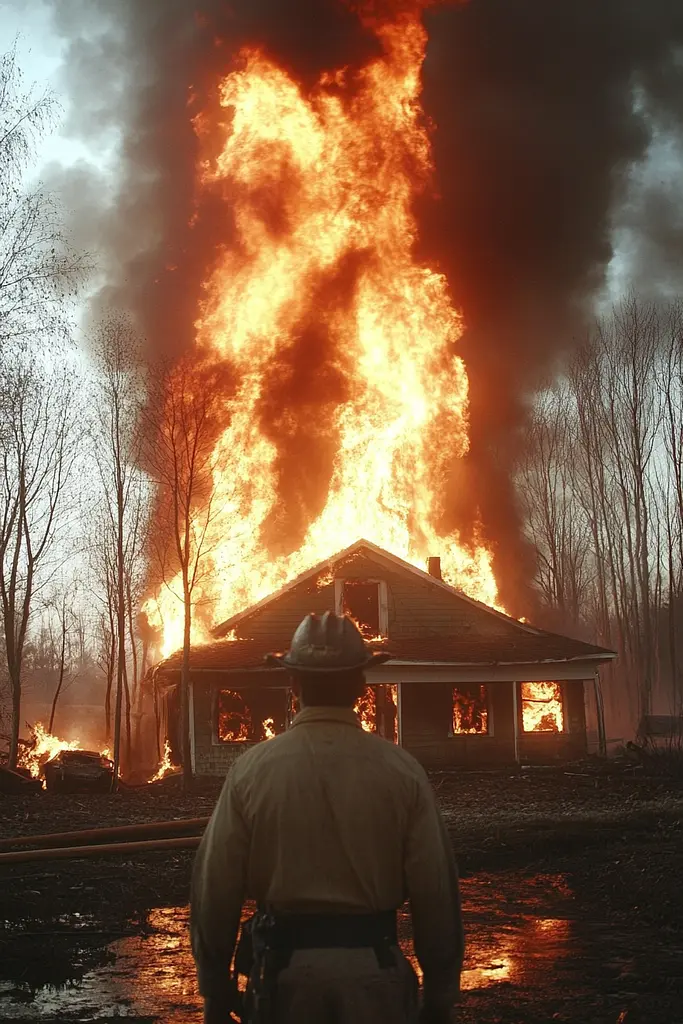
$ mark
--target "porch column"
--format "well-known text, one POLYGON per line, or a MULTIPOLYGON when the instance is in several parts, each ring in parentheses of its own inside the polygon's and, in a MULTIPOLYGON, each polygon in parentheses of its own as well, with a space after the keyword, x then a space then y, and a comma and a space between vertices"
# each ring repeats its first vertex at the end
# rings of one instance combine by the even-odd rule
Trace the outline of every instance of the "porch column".
POLYGON ((598 671, 596 671, 593 679, 596 704, 596 710, 598 737, 598 748, 601 756, 606 756, 607 751, 605 719, 604 714, 604 704, 598 671))
POLYGON ((512 681, 513 695, 513 726, 514 748, 514 754, 515 762, 520 764, 519 738, 519 718, 518 695, 518 685, 517 681, 512 681))
POLYGON ((189 728, 190 750, 190 755, 192 775, 194 776, 196 771, 196 760, 195 751, 196 747, 195 732, 194 686, 193 679, 189 680, 189 728))
POLYGON ((397 733, 398 745, 402 747, 403 745, 402 718, 402 683, 398 681, 397 686, 397 733))

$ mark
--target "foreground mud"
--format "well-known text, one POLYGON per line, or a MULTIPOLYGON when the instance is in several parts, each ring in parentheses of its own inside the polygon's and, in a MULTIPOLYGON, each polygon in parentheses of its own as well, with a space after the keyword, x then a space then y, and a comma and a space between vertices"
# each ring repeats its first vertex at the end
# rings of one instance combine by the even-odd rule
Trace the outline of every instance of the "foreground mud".
MULTIPOLYGON (((459 1020, 471 1024, 547 1024, 554 1021, 600 1024, 683 1024, 683 847, 681 790, 673 783, 627 775, 554 772, 511 776, 437 776, 434 781, 464 870, 463 893, 468 945, 459 1020)), ((191 855, 21 865, 0 869, 0 1021, 158 1021, 178 1024, 202 1020, 187 937, 187 893, 191 855)), ((185 797, 173 792, 125 794, 92 802, 70 798, 59 801, 5 801, 1 811, 6 834, 208 813, 217 791, 210 790, 185 797)), ((410 955, 409 918, 402 921, 402 943, 410 955)))

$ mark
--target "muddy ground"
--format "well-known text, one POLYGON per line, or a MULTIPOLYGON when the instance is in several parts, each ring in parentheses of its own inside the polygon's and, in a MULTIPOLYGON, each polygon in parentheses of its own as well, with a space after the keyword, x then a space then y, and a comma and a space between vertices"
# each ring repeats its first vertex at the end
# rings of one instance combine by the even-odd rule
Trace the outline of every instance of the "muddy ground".
MULTIPOLYGON (((461 870, 468 945, 463 996, 457 1019, 467 1024, 537 1024, 556 1021, 599 1024, 683 1024, 683 783, 624 764, 594 764, 505 772, 439 772, 431 776, 451 834, 461 870)), ((108 1020, 194 1022, 201 1020, 187 941, 186 916, 191 852, 0 867, 0 1020, 73 1021, 108 1020)), ((210 783, 185 796, 171 780, 163 785, 98 796, 80 797, 43 793, 22 797, 0 797, 0 835, 15 835, 210 814, 220 784, 210 783)), ((403 943, 410 954, 409 920, 402 924, 403 943)))

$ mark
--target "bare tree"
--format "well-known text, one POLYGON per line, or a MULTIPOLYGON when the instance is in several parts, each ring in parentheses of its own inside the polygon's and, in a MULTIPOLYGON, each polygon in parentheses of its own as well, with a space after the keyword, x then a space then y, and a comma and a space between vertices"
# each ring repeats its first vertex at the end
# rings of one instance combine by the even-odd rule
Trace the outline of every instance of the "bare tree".
POLYGON ((180 684, 180 736, 184 783, 189 784, 192 774, 189 734, 189 714, 190 652, 193 617, 193 603, 202 581, 214 568, 209 556, 216 542, 211 528, 218 513, 214 483, 216 465, 216 437, 228 414, 225 395, 230 383, 224 367, 203 363, 195 356, 188 356, 172 367, 159 367, 147 412, 147 461, 158 488, 153 549, 160 582, 183 608, 182 661, 180 684))
POLYGON ((622 711, 630 701, 632 723, 652 713, 653 695, 662 688, 662 613, 668 617, 668 656, 674 690, 680 687, 677 630, 683 569, 683 469, 683 377, 681 373, 683 314, 676 304, 665 310, 631 296, 598 323, 591 337, 575 353, 566 371, 536 403, 529 438, 528 456, 520 471, 520 486, 526 499, 528 530, 537 547, 539 559, 538 587, 547 606, 557 612, 567 627, 582 629, 597 641, 617 648, 620 656, 614 670, 613 713, 626 726, 622 711))
POLYGON ((575 489, 576 483, 572 454, 576 441, 576 418, 573 413, 571 393, 565 386, 554 390, 546 389, 539 397, 529 425, 529 442, 525 459, 520 466, 519 489, 529 533, 537 551, 537 572, 536 583, 545 604, 564 624, 580 630, 591 582, 590 545, 584 517, 578 514, 575 489))
POLYGON ((36 143, 54 122, 57 106, 50 92, 37 95, 24 88, 15 48, 0 57, 0 346, 12 341, 34 339, 38 330, 44 338, 67 338, 70 328, 67 304, 90 261, 87 255, 75 253, 70 247, 64 233, 59 202, 56 197, 40 185, 26 186, 26 173, 35 155, 36 143))
POLYGON ((48 732, 53 733, 57 705, 64 688, 74 681, 77 673, 77 661, 74 657, 74 644, 76 632, 78 628, 78 616, 75 609, 75 605, 78 599, 78 582, 71 581, 64 586, 46 602, 46 610, 50 616, 51 636, 57 669, 57 680, 52 701, 48 727, 48 732))
POLYGON ((683 713, 683 670, 679 618, 683 601, 683 304, 676 303, 670 307, 666 321, 661 374, 659 384, 663 405, 663 429, 667 468, 662 489, 666 535, 667 615, 667 634, 669 663, 673 691, 671 705, 675 714, 683 713))
POLYGON ((9 758, 12 765, 16 763, 20 722, 22 662, 34 595, 43 581, 40 574, 48 568, 58 532, 71 508, 66 502, 70 474, 78 453, 76 429, 77 409, 73 396, 72 379, 51 360, 41 366, 39 361, 11 348, 5 350, 0 361, 0 409, 2 445, 0 449, 0 595, 7 665, 12 695, 12 723, 9 758))
POLYGON ((130 689, 128 680, 129 626, 133 598, 140 588, 145 556, 145 541, 148 519, 148 482, 141 468, 141 452, 142 438, 140 416, 145 397, 145 380, 142 372, 138 339, 127 321, 112 314, 101 325, 93 343, 93 360, 95 375, 95 431, 101 487, 102 528, 97 543, 100 581, 107 606, 102 618, 106 664, 111 669, 111 653, 115 650, 115 702, 113 719, 115 780, 121 763, 121 733, 124 702, 126 710, 126 757, 130 758, 130 689))
POLYGON ((53 121, 57 109, 50 94, 36 95, 24 88, 14 49, 0 58, 0 468, 0 589, 6 660, 12 701, 9 759, 15 765, 20 718, 22 660, 34 595, 52 550, 69 473, 75 456, 73 441, 74 402, 62 368, 68 356, 60 345, 70 334, 70 300, 88 264, 88 257, 71 252, 63 233, 59 205, 54 197, 39 185, 27 186, 27 172, 36 153, 36 143, 53 121))

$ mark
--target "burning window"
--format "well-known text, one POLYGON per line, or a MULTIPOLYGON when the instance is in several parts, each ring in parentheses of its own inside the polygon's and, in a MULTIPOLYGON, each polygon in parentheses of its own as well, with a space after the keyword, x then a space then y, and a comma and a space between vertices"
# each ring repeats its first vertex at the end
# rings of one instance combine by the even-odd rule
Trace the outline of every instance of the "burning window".
POLYGON ((561 684, 555 682, 523 682, 521 687, 522 728, 524 732, 562 732, 564 728, 564 715, 561 684))
POLYGON ((224 743, 238 743, 257 742, 270 738, 285 730, 287 714, 287 691, 283 689, 257 688, 253 687, 239 690, 222 690, 218 692, 217 707, 217 731, 218 741, 224 743))
POLYGON ((335 581, 337 604, 337 613, 348 615, 355 621, 364 637, 370 639, 387 635, 387 612, 386 585, 383 581, 359 579, 344 579, 335 581))
POLYGON ((373 687, 366 686, 365 691, 358 700, 354 708, 360 719, 362 727, 365 731, 372 732, 376 731, 376 695, 373 687))
POLYGON ((365 731, 375 732, 394 743, 398 743, 397 714, 397 684, 380 684, 379 685, 367 686, 364 693, 357 702, 354 709, 360 718, 362 727, 365 731))
POLYGON ((452 719, 452 735, 478 734, 485 735, 489 732, 488 692, 485 685, 454 687, 452 695, 453 710, 452 719))

